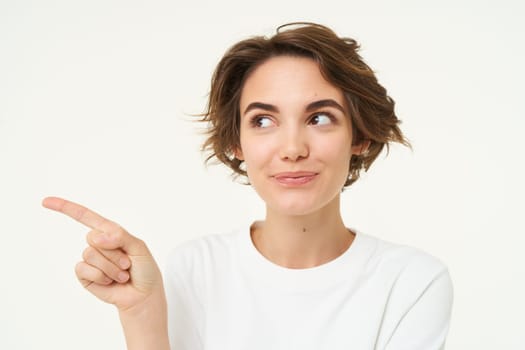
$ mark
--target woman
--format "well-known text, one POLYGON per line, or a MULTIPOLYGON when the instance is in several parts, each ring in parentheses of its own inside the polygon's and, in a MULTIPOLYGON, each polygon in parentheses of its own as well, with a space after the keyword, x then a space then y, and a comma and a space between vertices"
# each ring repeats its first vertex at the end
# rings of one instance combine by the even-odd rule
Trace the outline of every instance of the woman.
POLYGON ((257 37, 239 42, 225 54, 214 73, 208 107, 203 119, 211 124, 204 148, 240 175, 244 175, 266 204, 266 219, 231 233, 209 236, 181 245, 171 255, 165 277, 166 293, 159 270, 145 244, 114 223, 77 204, 57 198, 46 198, 43 205, 70 216, 91 228, 82 261, 77 265, 76 273, 84 287, 101 299, 117 306, 129 349, 190 349, 443 349, 448 328, 452 301, 452 287, 447 269, 440 261, 418 250, 385 242, 347 228, 340 215, 340 192, 358 179, 360 170, 367 170, 383 148, 391 142, 407 143, 399 128, 393 101, 358 54, 355 40, 338 37, 329 29, 314 23, 279 29, 272 38, 257 37))

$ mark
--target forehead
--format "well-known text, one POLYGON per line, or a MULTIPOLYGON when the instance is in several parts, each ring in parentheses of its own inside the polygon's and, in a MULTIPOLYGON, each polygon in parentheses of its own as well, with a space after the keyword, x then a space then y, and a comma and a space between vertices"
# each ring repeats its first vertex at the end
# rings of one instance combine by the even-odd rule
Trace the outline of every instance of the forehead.
POLYGON ((286 56, 277 56, 269 59, 261 64, 249 75, 244 84, 241 93, 240 106, 242 111, 249 104, 255 101, 269 103, 277 105, 296 104, 307 104, 313 100, 326 99, 333 99, 343 105, 345 104, 344 97, 342 91, 324 78, 320 70, 318 63, 312 59, 304 57, 286 56))

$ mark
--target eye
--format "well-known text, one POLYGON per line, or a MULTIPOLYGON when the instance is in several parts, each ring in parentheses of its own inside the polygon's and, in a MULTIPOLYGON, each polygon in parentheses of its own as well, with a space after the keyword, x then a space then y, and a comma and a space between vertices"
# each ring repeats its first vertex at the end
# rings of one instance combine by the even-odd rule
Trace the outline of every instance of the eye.
POLYGON ((325 112, 322 112, 315 114, 311 117, 310 122, 311 124, 316 125, 328 125, 333 123, 334 119, 334 117, 329 113, 325 112))
POLYGON ((267 116, 256 116, 251 119, 250 123, 253 127, 260 128, 267 128, 273 125, 273 121, 267 116))

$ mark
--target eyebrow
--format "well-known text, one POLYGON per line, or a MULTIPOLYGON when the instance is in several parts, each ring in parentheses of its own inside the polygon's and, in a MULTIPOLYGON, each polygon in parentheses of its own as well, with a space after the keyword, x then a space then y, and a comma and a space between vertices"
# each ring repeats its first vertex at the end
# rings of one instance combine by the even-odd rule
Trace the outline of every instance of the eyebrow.
MULTIPOLYGON (((346 113, 345 109, 338 103, 332 99, 325 99, 316 101, 310 103, 306 106, 305 111, 309 112, 320 108, 327 107, 332 107, 340 110, 341 112, 346 113)), ((259 102, 253 102, 248 105, 243 114, 245 114, 254 109, 260 109, 271 112, 279 112, 279 109, 275 106, 270 104, 259 102)))

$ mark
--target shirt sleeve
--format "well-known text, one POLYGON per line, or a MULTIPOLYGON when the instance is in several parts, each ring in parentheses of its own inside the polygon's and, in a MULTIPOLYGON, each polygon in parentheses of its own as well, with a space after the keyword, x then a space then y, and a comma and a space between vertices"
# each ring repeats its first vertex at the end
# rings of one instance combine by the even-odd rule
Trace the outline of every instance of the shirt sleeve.
POLYGON ((448 270, 444 269, 433 278, 422 290, 407 309, 400 319, 384 349, 387 350, 440 350, 445 348, 445 343, 448 332, 450 321, 453 299, 453 289, 451 279, 448 270))

